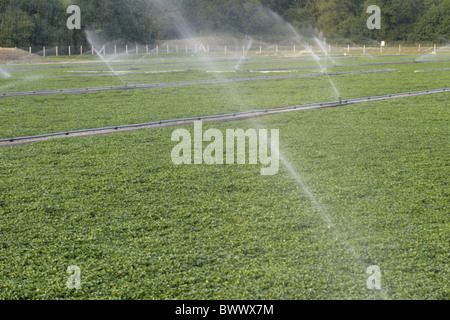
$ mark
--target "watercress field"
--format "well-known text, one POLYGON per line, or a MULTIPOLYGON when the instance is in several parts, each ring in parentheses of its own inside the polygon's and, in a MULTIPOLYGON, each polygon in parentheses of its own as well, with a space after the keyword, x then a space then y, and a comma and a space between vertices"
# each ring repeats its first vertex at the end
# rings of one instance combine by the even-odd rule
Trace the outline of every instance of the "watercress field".
MULTIPOLYGON (((449 299, 449 201, 448 197, 449 93, 443 93, 323 109, 288 113, 241 121, 202 124, 207 129, 263 128, 280 130, 280 150, 304 183, 303 188, 284 165, 276 176, 261 176, 259 165, 173 165, 171 158, 173 128, 145 129, 123 133, 42 141, 20 146, 0 148, 0 299, 449 299), (366 269, 372 265, 380 266, 382 290, 368 290, 366 269), (81 270, 81 290, 67 289, 67 268, 76 264, 81 270)), ((390 68, 398 71, 375 74, 349 74, 304 78, 189 85, 163 88, 97 92, 79 95, 25 96, 0 99, 0 139, 72 130, 264 109, 337 100, 331 81, 344 99, 449 87, 449 70, 416 72, 420 70, 450 68, 449 61, 404 64, 366 65, 380 62, 414 61, 418 56, 382 57, 342 56, 338 67, 327 68, 331 72, 390 68)), ((6 65, 12 78, 0 79, 0 93, 190 81, 317 73, 324 71, 315 62, 279 57, 250 57, 239 65, 239 70, 281 68, 267 73, 234 70, 237 62, 181 56, 144 57, 112 62, 114 71, 124 69, 120 76, 113 75, 103 63, 90 57, 48 59, 48 63, 36 65, 6 65), (312 68, 282 70, 300 66, 312 68)))

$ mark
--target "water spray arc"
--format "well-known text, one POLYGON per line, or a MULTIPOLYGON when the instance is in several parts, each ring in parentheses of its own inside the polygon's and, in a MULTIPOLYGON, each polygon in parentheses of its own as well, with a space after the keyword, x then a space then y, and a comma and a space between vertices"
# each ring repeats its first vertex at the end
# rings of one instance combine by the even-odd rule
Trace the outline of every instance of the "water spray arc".
POLYGON ((98 46, 94 45, 96 44, 94 38, 92 31, 85 31, 86 35, 86 37, 88 41, 92 47, 95 53, 105 64, 114 75, 125 85, 127 85, 127 84, 118 73, 114 70, 109 62, 104 56, 101 52, 105 52, 105 45, 102 46, 100 50, 95 49, 100 46, 98 46))

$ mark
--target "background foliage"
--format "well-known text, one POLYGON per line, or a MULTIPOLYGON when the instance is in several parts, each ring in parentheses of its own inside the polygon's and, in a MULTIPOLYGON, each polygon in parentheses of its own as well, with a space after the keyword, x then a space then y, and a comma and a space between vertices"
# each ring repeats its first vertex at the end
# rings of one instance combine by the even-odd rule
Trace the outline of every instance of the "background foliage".
POLYGON ((88 29, 94 30, 105 38, 119 42, 136 43, 153 43, 157 41, 196 35, 250 35, 262 40, 266 36, 275 30, 272 19, 275 13, 296 27, 303 35, 320 30, 327 39, 348 39, 355 42, 370 41, 426 41, 444 43, 450 38, 450 0, 287 0, 165 0, 0 0, 0 46, 7 47, 17 46, 68 45, 78 45, 87 43, 83 30, 88 29), (65 9, 72 4, 79 5, 82 11, 82 30, 69 30, 65 27, 68 16, 65 9), (369 30, 366 26, 366 21, 369 16, 366 12, 368 5, 379 5, 382 12, 382 30, 369 30))

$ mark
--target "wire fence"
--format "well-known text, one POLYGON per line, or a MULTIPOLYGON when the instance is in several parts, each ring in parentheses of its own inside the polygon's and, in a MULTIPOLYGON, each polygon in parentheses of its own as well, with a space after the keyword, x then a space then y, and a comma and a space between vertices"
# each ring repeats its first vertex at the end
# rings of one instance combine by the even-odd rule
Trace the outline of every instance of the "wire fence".
POLYGON ((229 56, 256 55, 299 55, 303 53, 328 54, 365 54, 369 55, 386 54, 423 54, 435 52, 440 49, 446 47, 450 48, 448 45, 440 46, 437 44, 422 43, 414 44, 393 44, 383 43, 379 45, 362 45, 350 44, 346 45, 332 44, 325 44, 321 46, 310 44, 263 44, 245 43, 222 45, 203 43, 184 43, 177 41, 163 44, 145 45, 118 45, 110 44, 95 46, 41 46, 43 47, 32 46, 20 49, 27 51, 31 54, 42 56, 85 56, 101 54, 102 55, 152 55, 183 54, 187 55, 194 54, 212 54, 229 56))

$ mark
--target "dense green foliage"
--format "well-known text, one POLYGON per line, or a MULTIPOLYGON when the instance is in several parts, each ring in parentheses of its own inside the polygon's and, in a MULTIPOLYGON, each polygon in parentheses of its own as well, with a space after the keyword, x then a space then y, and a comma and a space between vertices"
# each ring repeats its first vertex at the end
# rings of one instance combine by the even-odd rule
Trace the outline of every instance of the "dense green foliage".
MULTIPOLYGON (((259 174, 259 166, 176 166, 170 160, 172 128, 147 130, 111 135, 48 141, 20 147, 0 149, 0 298, 13 299, 378 299, 449 299, 448 192, 448 115, 446 94, 287 114, 262 118, 261 127, 281 129, 281 149, 325 211, 321 213, 283 165, 276 176, 264 177, 259 174), (372 291, 366 288, 366 267, 377 264, 382 270, 382 292, 372 291), (68 265, 81 267, 81 291, 69 290, 66 286, 68 265), (331 227, 323 214, 333 222, 331 227)), ((255 127, 253 120, 203 126, 219 129, 255 127)), ((206 95, 215 94, 211 90, 202 92, 206 95)))
POLYGON ((349 39, 353 41, 387 40, 392 41, 430 41, 445 43, 450 37, 450 0, 320 0, 316 1, 302 0, 285 0, 281 1, 269 0, 216 0, 212 1, 200 0, 165 1, 157 0, 0 0, 0 46, 27 46, 78 45, 86 42, 84 29, 94 30, 106 38, 117 42, 140 43, 152 43, 158 40, 214 34, 250 35, 258 39, 285 40, 282 34, 277 33, 278 25, 287 21, 299 30, 301 34, 308 36, 320 29, 328 39, 349 39), (67 30, 66 25, 67 15, 66 8, 72 4, 79 5, 82 11, 82 30, 67 30), (369 16, 366 12, 367 7, 374 4, 380 6, 382 15, 382 30, 367 30, 366 21, 369 16), (273 32, 277 37, 269 37, 273 32))
MULTIPOLYGON (((204 129, 268 128, 280 130, 280 153, 284 156, 277 176, 260 176, 261 165, 175 165, 171 160, 173 128, 144 129, 131 132, 43 141, 21 146, 0 148, 0 299, 441 299, 450 300, 449 265, 448 136, 449 118, 447 93, 343 106, 338 108, 294 112, 241 121, 204 124, 204 129), (368 290, 366 269, 372 265, 380 266, 382 290, 368 290), (81 290, 67 289, 67 267, 76 264, 81 270, 81 290)), ((391 73, 325 76, 256 82, 201 84, 145 90, 109 91, 78 95, 29 96, 0 99, 0 138, 174 118, 288 106, 337 99, 330 80, 343 98, 351 98, 448 87, 449 70, 416 72, 420 69, 449 68, 448 53, 438 50, 421 56, 364 56, 349 60, 338 60, 341 64, 400 60, 426 61, 434 57, 434 62, 388 65, 399 71, 391 73)), ((110 69, 95 56, 47 57, 44 64, 0 66, 7 77, 0 78, 0 92, 119 85, 122 81, 116 76, 80 77, 110 69)), ((146 71, 179 69, 181 65, 198 65, 195 70, 165 73, 121 74, 122 79, 130 84, 255 76, 259 73, 235 71, 236 58, 214 63, 209 56, 148 56, 124 56, 109 62, 113 69, 139 67, 146 71)), ((295 70, 280 74, 318 71, 318 63, 300 57, 248 56, 239 68, 310 65, 317 69, 295 70)), ((341 66, 336 71, 381 68, 386 66, 341 66)), ((183 126, 192 132, 192 126, 183 126)))

